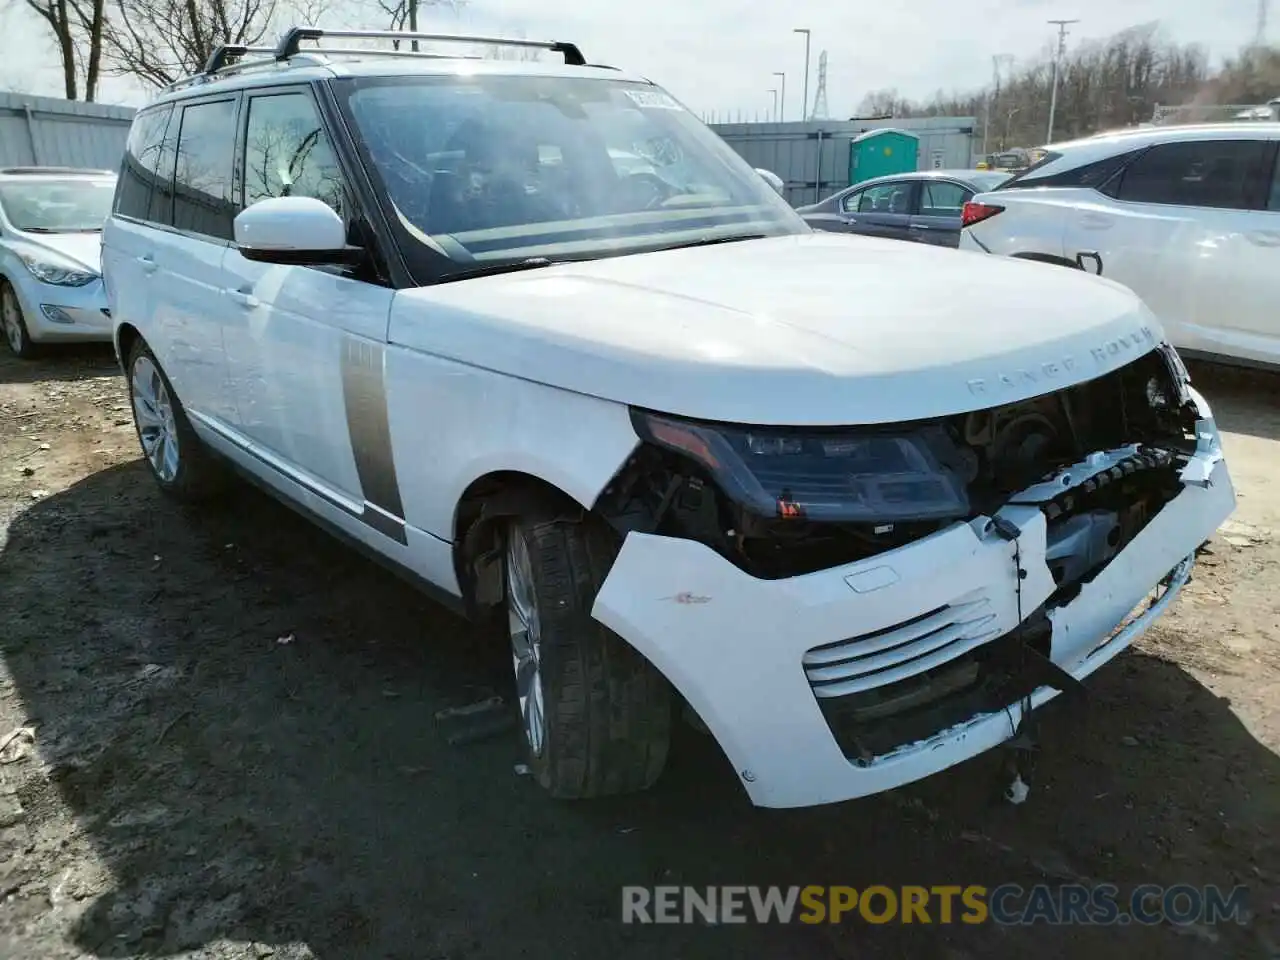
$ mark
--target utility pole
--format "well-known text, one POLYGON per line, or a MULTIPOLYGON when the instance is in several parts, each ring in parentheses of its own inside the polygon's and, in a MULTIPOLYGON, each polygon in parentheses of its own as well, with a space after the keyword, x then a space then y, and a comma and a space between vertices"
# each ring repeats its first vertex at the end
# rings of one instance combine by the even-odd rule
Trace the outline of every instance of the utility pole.
POLYGON ((1269 0, 1258 0, 1258 6, 1256 28, 1254 43, 1256 47, 1261 48, 1266 46, 1266 43, 1269 8, 1269 0))
POLYGON ((785 72, 774 71, 773 76, 780 78, 780 96, 778 114, 778 122, 785 122, 786 90, 786 76, 785 72))
POLYGON ((806 28, 796 28, 792 32, 802 34, 805 36, 805 63, 801 117, 802 121, 809 119, 808 92, 810 65, 810 44, 811 40, 810 29, 806 28))
POLYGON ((1047 22, 1058 27, 1058 43, 1053 63, 1053 76, 1050 108, 1049 112, 1048 131, 1046 143, 1053 143, 1055 116, 1060 64, 1066 48, 1067 26, 1081 21, 1077 19, 1048 20, 1047 22))
POLYGON ((778 108, 778 90, 775 88, 771 88, 767 91, 772 94, 773 102, 772 112, 770 115, 770 120, 776 120, 778 108))

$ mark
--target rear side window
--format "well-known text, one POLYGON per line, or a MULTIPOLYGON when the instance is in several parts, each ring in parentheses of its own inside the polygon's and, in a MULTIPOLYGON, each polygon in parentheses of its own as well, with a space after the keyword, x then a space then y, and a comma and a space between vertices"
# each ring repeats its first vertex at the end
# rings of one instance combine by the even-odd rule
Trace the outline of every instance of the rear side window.
POLYGON ((937 182, 923 181, 921 185, 920 216, 950 217, 955 218, 960 217, 963 205, 973 196, 972 192, 960 185, 948 182, 937 182))
POLYGON ((1267 168, 1268 144, 1260 140, 1228 140, 1224 141, 1185 141, 1154 146, 1127 167, 1120 178, 1115 195, 1120 201, 1169 205, 1238 209, 1253 209, 1259 207, 1265 195, 1263 188, 1270 172, 1267 168))
POLYGON ((341 216, 345 216, 344 182, 339 163, 324 130, 320 115, 310 94, 300 92, 257 96, 249 99, 244 164, 244 203, 246 207, 263 199, 285 196, 303 196, 318 199, 328 204, 341 216))
POLYGON ((174 181, 173 224, 175 228, 229 241, 233 235, 232 225, 235 211, 231 191, 236 130, 237 103, 233 98, 190 105, 183 108, 176 148, 176 161, 174 181))
POLYGON ((149 220, 152 195, 162 175, 160 171, 164 136, 172 113, 172 107, 166 106, 142 112, 136 117, 128 137, 114 202, 114 212, 122 216, 144 221, 149 220))
POLYGON ((1126 152, 1075 167, 1056 173, 1042 173, 1039 169, 1060 158, 1061 154, 1050 154, 1040 163, 997 187, 998 190, 1041 187, 1054 187, 1093 188, 1109 193, 1114 176, 1141 151, 1126 151, 1126 152))
POLYGON ((1274 171, 1269 195, 1268 210, 1280 212, 1280 157, 1277 157, 1274 166, 1274 171))

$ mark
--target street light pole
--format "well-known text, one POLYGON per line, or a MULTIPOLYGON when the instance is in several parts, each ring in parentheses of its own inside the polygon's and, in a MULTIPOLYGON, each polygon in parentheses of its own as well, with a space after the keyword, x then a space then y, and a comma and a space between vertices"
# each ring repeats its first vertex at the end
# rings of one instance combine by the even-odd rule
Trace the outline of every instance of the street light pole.
POLYGON ((786 76, 785 72, 774 71, 773 76, 781 78, 780 89, 780 98, 778 114, 777 118, 778 122, 785 122, 786 92, 786 76))
POLYGON ((1060 66, 1060 62, 1065 51, 1067 26, 1079 22, 1079 19, 1048 20, 1047 22, 1058 26, 1058 44, 1053 63, 1052 86, 1047 138, 1046 143, 1053 143, 1054 126, 1060 66))
POLYGON ((771 119, 776 119, 778 107, 778 90, 775 88, 771 88, 767 91, 773 95, 773 103, 771 119))
POLYGON ((792 32, 802 34, 805 36, 805 63, 801 117, 802 121, 807 120, 809 116, 808 93, 810 66, 810 44, 811 40, 810 29, 806 28, 796 28, 792 32))

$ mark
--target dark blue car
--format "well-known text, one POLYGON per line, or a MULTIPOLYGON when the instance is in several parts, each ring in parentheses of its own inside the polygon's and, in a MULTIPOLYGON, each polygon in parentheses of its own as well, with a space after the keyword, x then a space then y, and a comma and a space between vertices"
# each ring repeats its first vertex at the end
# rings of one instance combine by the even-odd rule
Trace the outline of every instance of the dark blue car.
POLYGON ((977 193, 990 191, 1013 175, 1007 172, 974 170, 931 170, 885 176, 865 181, 845 189, 816 204, 798 208, 798 212, 815 229, 913 241, 953 247, 959 246, 962 206, 977 193))

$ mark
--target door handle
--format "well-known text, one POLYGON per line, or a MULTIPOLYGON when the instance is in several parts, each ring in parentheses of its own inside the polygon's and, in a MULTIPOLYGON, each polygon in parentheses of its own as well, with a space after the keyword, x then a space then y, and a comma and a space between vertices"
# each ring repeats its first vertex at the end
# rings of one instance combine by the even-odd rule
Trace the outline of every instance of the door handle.
POLYGON ((240 289, 232 290, 230 289, 226 291, 231 299, 246 309, 252 309, 260 306, 260 301, 252 294, 251 289, 240 289))
POLYGON ((844 223, 850 225, 855 225, 859 222, 856 217, 847 217, 842 218, 844 223))
POLYGON ((135 258, 142 268, 145 273, 153 273, 159 267, 155 261, 153 255, 149 254, 145 254, 135 258))

